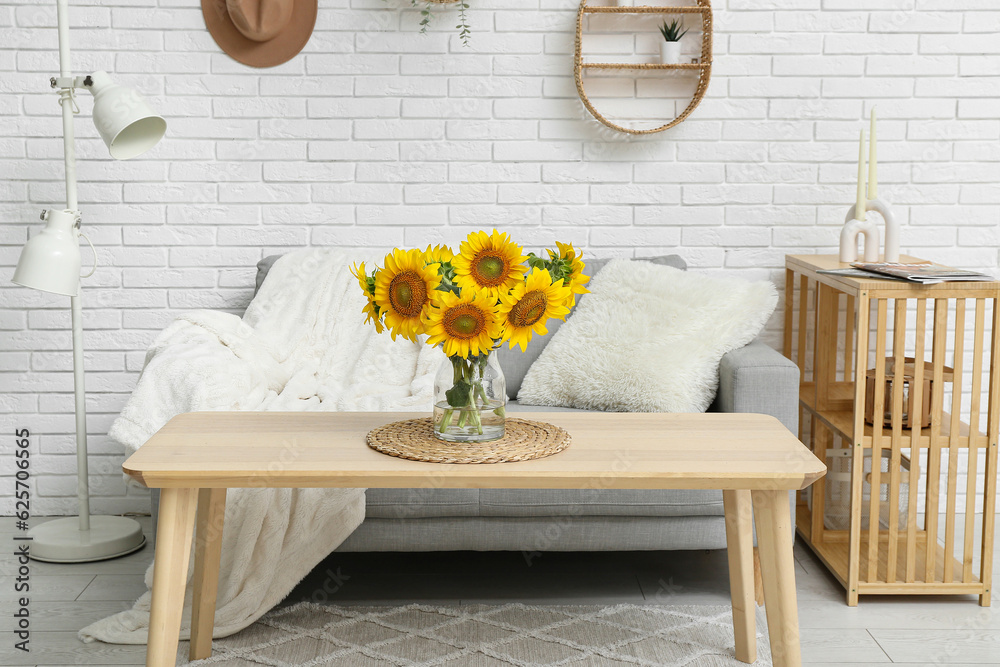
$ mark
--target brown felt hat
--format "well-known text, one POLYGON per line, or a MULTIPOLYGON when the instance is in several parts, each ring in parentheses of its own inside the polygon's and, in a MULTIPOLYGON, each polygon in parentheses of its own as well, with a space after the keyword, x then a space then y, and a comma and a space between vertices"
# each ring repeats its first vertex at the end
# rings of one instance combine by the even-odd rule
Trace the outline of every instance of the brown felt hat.
POLYGON ((309 40, 316 20, 318 0, 202 0, 202 8, 206 26, 216 42, 226 53, 236 60, 249 66, 261 68, 279 65, 289 60, 299 53, 309 40))

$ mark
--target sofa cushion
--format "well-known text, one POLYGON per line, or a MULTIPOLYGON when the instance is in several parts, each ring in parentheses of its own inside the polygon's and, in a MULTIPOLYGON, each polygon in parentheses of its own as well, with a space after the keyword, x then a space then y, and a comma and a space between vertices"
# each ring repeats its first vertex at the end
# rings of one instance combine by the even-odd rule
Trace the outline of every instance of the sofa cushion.
POLYGON ((657 517, 720 516, 724 515, 721 492, 712 490, 612 490, 488 489, 440 489, 424 488, 402 489, 369 488, 366 492, 366 517, 378 519, 410 519, 475 517, 479 516, 506 517, 652 516, 657 517))
POLYGON ((679 517, 684 516, 724 516, 722 493, 717 490, 677 490, 539 489, 483 489, 480 493, 480 516, 504 517, 633 516, 679 517))
POLYGON ((586 412, 577 408, 565 407, 522 405, 516 399, 512 399, 507 402, 506 410, 508 413, 529 412, 586 412))
MULTIPOLYGON (((507 343, 497 350, 497 357, 505 376, 508 398, 516 398, 524 378, 529 368, 539 356, 544 348, 563 324, 563 320, 553 319, 548 320, 547 327, 548 333, 544 336, 534 335, 523 353, 519 346, 512 350, 507 343)), ((678 254, 638 259, 655 264, 674 267, 682 270, 686 269, 686 263, 678 254)), ((584 274, 593 278, 612 258, 586 260, 584 274)), ((587 297, 585 293, 577 298, 577 306, 587 297)))
POLYGON ((439 517, 473 517, 479 515, 480 489, 400 488, 371 488, 366 490, 366 516, 371 518, 390 519, 413 519, 439 517))
POLYGON ((608 263, 595 278, 591 290, 570 320, 555 334, 526 375, 517 396, 522 404, 553 405, 625 412, 705 412, 714 398, 718 383, 720 359, 731 350, 737 349, 752 341, 767 322, 778 300, 776 289, 770 281, 749 282, 736 277, 686 273, 675 268, 619 259, 608 263))
POLYGON ((722 549, 726 547, 725 517, 584 517, 555 518, 549 517, 474 517, 457 521, 446 518, 431 518, 415 521, 378 519, 367 519, 338 547, 337 552, 370 552, 374 551, 417 552, 466 550, 471 551, 521 551, 530 564, 539 552, 562 551, 684 550, 722 549))
POLYGON ((272 266, 282 255, 270 255, 260 260, 256 265, 257 269, 255 284, 255 297, 272 266))

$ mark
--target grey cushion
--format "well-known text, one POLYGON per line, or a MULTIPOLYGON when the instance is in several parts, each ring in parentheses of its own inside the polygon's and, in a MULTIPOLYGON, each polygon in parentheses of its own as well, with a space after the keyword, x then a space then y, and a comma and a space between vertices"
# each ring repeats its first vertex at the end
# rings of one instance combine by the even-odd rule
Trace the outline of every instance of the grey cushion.
POLYGON ((607 490, 585 489, 578 490, 522 489, 451 489, 429 488, 395 489, 371 488, 366 491, 366 517, 383 519, 412 519, 489 516, 497 517, 640 516, 674 517, 681 516, 723 516, 722 492, 711 490, 607 490))
POLYGON ((418 519, 434 517, 469 517, 478 516, 480 512, 480 489, 400 488, 371 488, 366 491, 366 517, 388 519, 418 519))
POLYGON ((553 318, 547 322, 547 336, 533 335, 523 353, 518 345, 512 350, 506 342, 496 351, 497 359, 504 374, 508 398, 514 399, 517 394, 529 368, 539 356, 550 338, 562 325, 564 321, 553 318))
POLYGON ((561 551, 682 550, 726 548, 725 522, 723 517, 584 517, 555 518, 549 517, 521 518, 477 517, 457 521, 445 518, 431 518, 412 521, 368 518, 336 549, 341 552, 391 551, 396 552, 462 550, 491 551, 524 551, 526 558, 535 556, 534 552, 561 551))
POLYGON ((480 516, 528 517, 639 516, 675 517, 680 516, 724 516, 722 493, 717 490, 678 490, 538 489, 483 489, 480 493, 480 516))
POLYGON ((256 295, 259 290, 272 266, 282 255, 271 255, 260 260, 257 264, 256 282, 254 295, 256 295))
POLYGON ((510 399, 507 404, 506 408, 507 412, 588 412, 577 408, 566 407, 550 406, 521 405, 516 399, 510 399))
MULTIPOLYGON (((505 344, 497 352, 497 358, 505 375, 508 398, 515 398, 529 368, 539 356, 548 342, 563 323, 562 319, 550 319, 547 324, 548 332, 546 336, 534 335, 523 353, 519 346, 512 350, 505 344)), ((639 260, 677 268, 682 270, 686 270, 686 263, 678 254, 645 258, 639 258, 639 260)), ((609 262, 611 258, 587 260, 583 274, 593 277, 609 262)), ((577 300, 578 305, 586 295, 580 295, 577 300)))

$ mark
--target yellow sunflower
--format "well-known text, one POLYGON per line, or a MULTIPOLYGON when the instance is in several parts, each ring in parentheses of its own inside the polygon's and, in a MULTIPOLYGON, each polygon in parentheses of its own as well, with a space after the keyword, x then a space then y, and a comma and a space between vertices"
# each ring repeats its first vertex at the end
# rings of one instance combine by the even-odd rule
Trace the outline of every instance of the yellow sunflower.
POLYGON ((363 311, 367 316, 365 323, 373 322, 377 333, 381 333, 385 330, 381 320, 379 309, 373 298, 375 281, 372 277, 368 276, 366 271, 365 262, 359 264, 355 264, 350 268, 351 272, 358 280, 360 285, 368 300, 367 305, 363 307, 363 311))
POLYGON ((502 328, 502 341, 509 341, 511 350, 518 344, 523 352, 534 334, 547 335, 546 321, 552 316, 563 320, 570 310, 566 303, 572 295, 571 288, 560 281, 553 283, 549 270, 543 269, 535 269, 522 281, 513 288, 509 294, 501 295, 498 313, 502 328))
POLYGON ((452 261, 454 257, 453 251, 447 246, 442 244, 442 245, 428 246, 424 253, 427 263, 433 263, 444 264, 452 261))
POLYGON ((492 299, 481 294, 477 294, 471 290, 463 289, 461 297, 451 292, 438 291, 434 295, 434 305, 424 318, 425 331, 429 336, 427 343, 431 345, 441 343, 444 353, 450 357, 457 356, 466 358, 488 352, 492 349, 494 339, 499 338, 500 328, 496 310, 492 299))
POLYGON ((455 256, 452 262, 456 275, 455 281, 460 288, 480 291, 487 297, 494 300, 508 291, 521 281, 527 268, 524 264, 528 257, 522 255, 522 248, 511 241, 508 234, 498 232, 495 228, 491 234, 481 231, 471 233, 461 245, 459 255, 455 256))
POLYGON ((424 253, 415 249, 407 251, 396 249, 385 257, 385 266, 377 272, 375 279, 374 302, 385 316, 385 326, 389 329, 394 341, 398 334, 415 343, 417 335, 423 333, 421 315, 430 308, 432 294, 441 281, 436 264, 425 265, 424 253))
POLYGON ((552 260, 561 259, 567 265, 568 270, 564 278, 564 283, 570 288, 571 292, 567 300, 567 305, 571 308, 575 306, 577 294, 590 293, 584 286, 591 278, 583 274, 585 266, 581 259, 582 253, 578 254, 577 250, 573 248, 572 244, 566 244, 557 241, 558 254, 549 249, 548 252, 552 260))

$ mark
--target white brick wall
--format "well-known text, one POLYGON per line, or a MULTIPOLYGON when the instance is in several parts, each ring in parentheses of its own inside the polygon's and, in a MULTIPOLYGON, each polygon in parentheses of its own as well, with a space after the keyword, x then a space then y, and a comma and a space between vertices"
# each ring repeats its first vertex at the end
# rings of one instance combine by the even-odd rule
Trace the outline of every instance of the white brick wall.
MULTIPOLYGON (((785 252, 832 252, 845 209, 853 199, 857 133, 873 103, 879 105, 882 189, 902 220, 904 250, 963 267, 997 270, 1000 231, 1000 5, 994 0, 716 0, 715 72, 707 97, 691 119, 669 132, 637 139, 609 132, 582 110, 571 78, 575 0, 472 0, 473 47, 461 48, 446 10, 426 37, 415 33, 419 17, 404 0, 321 0, 317 29, 303 54, 279 68, 252 71, 221 54, 204 28, 198 0, 72 0, 74 65, 78 73, 102 68, 143 91, 169 121, 169 136, 151 154, 127 163, 111 162, 88 117, 92 100, 84 94, 78 126, 80 197, 87 232, 97 247, 102 268, 85 285, 93 506, 97 512, 146 510, 144 496, 124 491, 118 449, 104 434, 133 386, 149 341, 178 313, 191 308, 242 309, 251 294, 256 259, 304 245, 390 246, 458 241, 469 229, 503 225, 529 246, 570 239, 594 256, 681 252, 694 268, 777 279, 785 252)), ((73 512, 73 425, 67 301, 6 283, 40 208, 59 205, 63 195, 59 110, 47 81, 57 68, 54 2, 0 0, 0 266, 0 341, 0 452, 10 452, 15 427, 32 429, 35 513, 73 512)), ((595 102, 649 119, 674 106, 662 97, 692 88, 689 79, 659 75, 632 82, 607 76, 592 79, 595 102)), ((588 53, 643 60, 657 49, 651 22, 639 18, 644 34, 622 31, 627 21, 605 23, 619 32, 587 38, 588 53)), ((10 513, 12 488, 0 487, 0 513, 10 513)), ((768 328, 775 341, 779 319, 768 328)))

